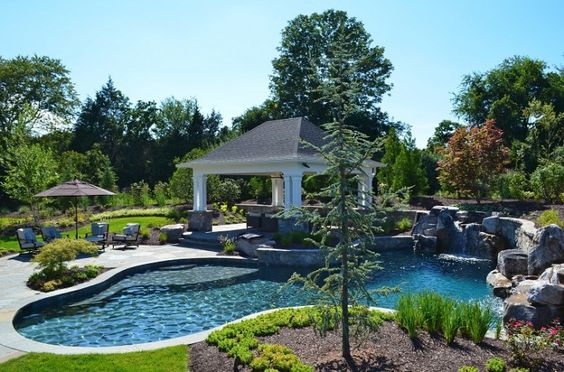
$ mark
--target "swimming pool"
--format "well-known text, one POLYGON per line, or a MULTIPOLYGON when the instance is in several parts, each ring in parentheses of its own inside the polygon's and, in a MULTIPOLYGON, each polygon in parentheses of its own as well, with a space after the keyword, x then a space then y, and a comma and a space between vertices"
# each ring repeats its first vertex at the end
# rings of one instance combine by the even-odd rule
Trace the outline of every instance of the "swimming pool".
MULTIPOLYGON (((184 336, 212 328, 256 312, 278 307, 305 305, 312 303, 312 296, 296 287, 285 285, 288 278, 295 270, 282 267, 256 267, 247 265, 215 264, 204 264, 163 267, 130 275, 95 295, 83 300, 45 308, 39 311, 30 313, 25 311, 16 318, 14 325, 18 332, 28 338, 45 343, 69 346, 113 346, 134 344, 162 340, 184 336)), ((399 286, 403 292, 414 292, 429 289, 459 299, 474 299, 490 303, 497 308, 501 308, 501 302, 491 295, 491 290, 485 282, 485 276, 494 267, 492 262, 445 255, 438 256, 414 253, 410 251, 382 252, 380 259, 385 270, 377 271, 369 283, 369 288, 374 289, 384 286, 399 286)), ((387 297, 376 297, 377 302, 370 305, 393 308, 400 294, 394 294, 387 297)))

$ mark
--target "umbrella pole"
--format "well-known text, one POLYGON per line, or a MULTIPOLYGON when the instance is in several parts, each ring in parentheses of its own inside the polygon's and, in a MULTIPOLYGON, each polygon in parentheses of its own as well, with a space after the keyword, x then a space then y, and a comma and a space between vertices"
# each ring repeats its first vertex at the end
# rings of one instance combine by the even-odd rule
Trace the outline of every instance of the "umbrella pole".
POLYGON ((75 239, 78 239, 78 199, 75 203, 75 239))

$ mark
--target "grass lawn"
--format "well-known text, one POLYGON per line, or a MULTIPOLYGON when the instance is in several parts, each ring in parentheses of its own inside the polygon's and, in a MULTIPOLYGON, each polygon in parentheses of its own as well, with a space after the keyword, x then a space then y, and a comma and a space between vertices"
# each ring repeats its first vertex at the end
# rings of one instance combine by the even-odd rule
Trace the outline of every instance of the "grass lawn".
MULTIPOLYGON (((139 216, 135 217, 120 217, 106 220, 109 224, 110 233, 121 233, 123 228, 125 227, 127 223, 140 223, 142 232, 148 231, 148 226, 159 227, 168 224, 175 223, 171 220, 162 216, 139 216)), ((0 251, 7 250, 20 251, 19 246, 15 235, 13 236, 0 236, 0 251)), ((79 237, 84 237, 86 233, 90 233, 91 229, 89 224, 81 227, 78 229, 79 237)), ((74 229, 63 232, 64 236, 68 234, 73 239, 75 234, 74 229)))
POLYGON ((188 357, 187 346, 182 345, 149 351, 116 354, 93 354, 71 355, 59 355, 43 353, 31 353, 4 363, 0 365, 0 370, 4 372, 20 371, 49 372, 66 371, 133 371, 138 372, 167 371, 187 371, 188 365, 188 357))

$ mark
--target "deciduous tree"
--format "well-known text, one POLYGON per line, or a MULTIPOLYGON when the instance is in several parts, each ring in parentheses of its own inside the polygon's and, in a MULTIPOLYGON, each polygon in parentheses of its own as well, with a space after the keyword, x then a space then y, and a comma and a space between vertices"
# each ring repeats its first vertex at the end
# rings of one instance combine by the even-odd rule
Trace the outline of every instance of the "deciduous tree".
POLYGON ((502 137, 503 131, 495 127, 495 121, 489 120, 480 128, 475 127, 471 129, 458 128, 449 141, 442 158, 439 162, 439 179, 442 186, 448 190, 453 190, 461 195, 473 197, 479 204, 482 197, 487 195, 495 175, 504 172, 509 149, 504 146, 502 137))

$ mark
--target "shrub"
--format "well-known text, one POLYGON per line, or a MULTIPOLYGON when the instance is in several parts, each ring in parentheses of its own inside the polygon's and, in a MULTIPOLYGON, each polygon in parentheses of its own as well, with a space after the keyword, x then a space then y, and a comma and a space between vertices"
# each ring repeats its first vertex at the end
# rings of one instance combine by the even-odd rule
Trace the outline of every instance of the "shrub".
POLYGON ((150 189, 148 184, 143 180, 130 184, 130 193, 133 199, 135 205, 150 206, 152 202, 150 195, 150 189))
POLYGON ((531 322, 523 322, 512 319, 506 326, 507 337, 506 342, 510 350, 511 357, 514 363, 534 369, 540 365, 542 361, 543 351, 547 348, 553 347, 562 350, 564 339, 564 330, 558 321, 554 322, 550 327, 542 327, 537 331, 531 322))
POLYGON ((537 220, 537 224, 542 227, 545 226, 552 224, 556 224, 562 228, 564 228, 564 222, 560 217, 558 211, 554 210, 550 210, 544 211, 539 217, 537 220))
POLYGON ((168 240, 168 238, 166 234, 162 232, 160 233, 159 234, 159 243, 162 245, 166 244, 168 240))
POLYGON ((396 226, 399 231, 404 232, 410 230, 412 227, 412 222, 410 219, 406 218, 402 218, 401 220, 396 223, 396 226))
POLYGON ((115 218, 128 217, 153 216, 163 216, 168 217, 169 213, 171 213, 172 208, 163 207, 165 208, 137 208, 121 209, 94 214, 90 218, 91 221, 95 221, 106 220, 115 218))
POLYGON ((223 253, 227 255, 232 255, 235 253, 236 245, 233 238, 229 238, 228 236, 219 235, 218 239, 221 244, 223 248, 223 253))
POLYGON ((500 358, 497 358, 493 357, 495 358, 490 358, 486 363, 485 365, 486 371, 491 372, 505 372, 506 368, 506 364, 504 360, 500 358))
POLYGON ((224 179, 218 183, 216 190, 211 190, 210 192, 214 193, 215 197, 213 199, 222 201, 231 206, 240 199, 241 195, 241 189, 239 185, 232 179, 224 179))
POLYGON ((41 270, 48 276, 56 276, 62 272, 66 267, 66 262, 75 259, 79 253, 90 254, 95 254, 99 251, 95 244, 84 240, 57 239, 41 248, 40 252, 34 257, 33 261, 38 263, 41 270))
POLYGON ((253 371, 262 371, 273 368, 274 370, 283 371, 302 372, 309 371, 313 372, 313 368, 302 363, 296 355, 292 351, 290 348, 281 345, 271 344, 263 344, 258 347, 258 354, 249 365, 253 371))
POLYGON ((160 181, 154 185, 153 190, 153 194, 158 205, 161 207, 165 206, 169 197, 168 183, 160 181))
POLYGON ((476 345, 482 342, 489 328, 493 321, 494 314, 490 307, 481 305, 479 302, 461 303, 461 312, 463 335, 471 339, 476 345))
POLYGON ((556 162, 550 162, 538 167, 531 176, 531 184, 537 198, 544 199, 547 201, 555 203, 560 203, 564 202, 561 195, 564 193, 564 165, 556 162))
POLYGON ((479 369, 477 367, 465 365, 458 369, 458 372, 479 372, 479 369))
POLYGON ((514 171, 509 171, 497 177, 496 182, 495 192, 502 198, 509 199, 517 199, 521 200, 526 199, 527 195, 525 191, 529 189, 529 183, 526 174, 522 172, 514 171))

